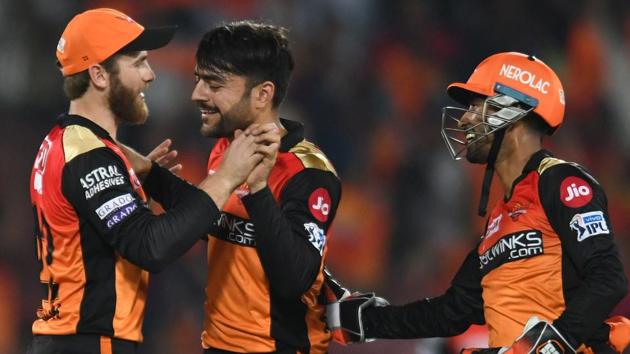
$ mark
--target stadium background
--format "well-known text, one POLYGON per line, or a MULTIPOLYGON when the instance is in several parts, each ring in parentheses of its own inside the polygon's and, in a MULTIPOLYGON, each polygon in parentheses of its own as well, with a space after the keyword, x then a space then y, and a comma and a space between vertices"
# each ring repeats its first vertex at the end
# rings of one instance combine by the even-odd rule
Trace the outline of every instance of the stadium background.
MULTIPOLYGON (((322 147, 336 166, 344 183, 342 202, 330 236, 328 264, 337 277, 352 289, 375 290, 397 304, 441 293, 482 230, 484 220, 475 216, 482 168, 452 161, 439 135, 441 106, 453 103, 444 92, 448 82, 466 80, 476 64, 493 52, 515 50, 537 55, 555 69, 563 81, 567 99, 566 123, 546 145, 562 158, 581 162, 596 175, 608 194, 610 212, 627 271, 630 267, 630 2, 626 0, 499 0, 477 1, 437 0, 294 0, 266 1, 244 0, 139 0, 135 1, 3 0, 0 5, 0 104, 1 121, 0 158, 0 353, 22 353, 30 339, 30 328, 40 297, 28 186, 31 165, 40 142, 59 114, 67 109, 54 56, 56 43, 67 21, 76 13, 91 7, 116 7, 144 24, 179 24, 181 28, 170 46, 150 54, 150 62, 159 77, 146 94, 152 117, 144 127, 124 128, 119 138, 145 153, 165 137, 173 138, 185 168, 182 175, 194 182, 201 180, 212 141, 199 137, 199 113, 189 99, 193 84, 194 50, 204 30, 231 19, 260 19, 288 27, 297 65, 281 115, 305 122, 308 136, 322 147)), ((152 278, 145 324, 144 353, 198 353, 205 274, 205 245, 201 242, 182 259, 152 278)), ((353 348, 332 347, 331 353, 446 353, 449 346, 459 347, 460 342, 439 340, 383 341, 353 348)), ((630 315, 630 298, 626 298, 615 312, 630 315)), ((484 341, 482 328, 479 335, 471 334, 461 340, 484 341)))

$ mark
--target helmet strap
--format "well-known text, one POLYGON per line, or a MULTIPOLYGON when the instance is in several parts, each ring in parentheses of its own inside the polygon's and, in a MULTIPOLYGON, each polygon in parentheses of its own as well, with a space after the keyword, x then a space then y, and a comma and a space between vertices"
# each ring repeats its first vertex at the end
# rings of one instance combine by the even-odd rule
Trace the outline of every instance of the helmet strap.
POLYGON ((494 139, 488 155, 485 173, 482 186, 479 204, 478 209, 478 215, 484 217, 486 213, 490 189, 494 173, 495 163, 505 134, 506 128, 498 129, 494 134, 494 139))

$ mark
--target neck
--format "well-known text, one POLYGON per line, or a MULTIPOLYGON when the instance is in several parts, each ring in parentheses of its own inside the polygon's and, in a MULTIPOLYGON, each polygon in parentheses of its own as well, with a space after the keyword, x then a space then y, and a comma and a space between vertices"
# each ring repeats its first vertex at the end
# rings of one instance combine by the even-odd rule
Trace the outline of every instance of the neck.
POLYGON ((541 149, 540 137, 531 135, 521 135, 511 139, 506 136, 496 161, 495 166, 495 170, 501 182, 506 196, 510 193, 512 186, 516 178, 520 176, 526 164, 534 153, 541 149))
POLYGON ((100 97, 91 97, 88 91, 84 96, 78 99, 71 101, 68 113, 81 116, 92 121, 107 131, 114 140, 116 140, 116 136, 118 124, 114 115, 108 107, 108 104, 104 98, 100 97))
MULTIPOLYGON (((276 109, 268 112, 263 113, 256 118, 251 124, 257 124, 262 125, 270 123, 273 123, 280 128, 281 137, 284 137, 288 133, 281 123, 279 115, 276 109)), ((233 139, 233 135, 227 138, 231 142, 233 139)))

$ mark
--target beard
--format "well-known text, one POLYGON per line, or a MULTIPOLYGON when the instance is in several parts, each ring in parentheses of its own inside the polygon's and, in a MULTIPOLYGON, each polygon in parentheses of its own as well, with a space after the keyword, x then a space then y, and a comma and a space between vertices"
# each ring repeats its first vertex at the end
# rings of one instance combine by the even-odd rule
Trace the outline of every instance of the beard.
POLYGON ((120 80, 119 75, 113 75, 112 78, 110 91, 108 97, 108 102, 109 108, 119 122, 135 125, 141 124, 145 122, 148 116, 148 108, 145 102, 137 92, 128 87, 120 80))
POLYGON ((235 104, 226 112, 222 112, 216 107, 213 108, 218 111, 211 117, 203 121, 200 130, 201 136, 212 138, 233 137, 234 131, 238 129, 243 130, 247 128, 254 120, 254 119, 249 110, 249 96, 245 93, 239 101, 235 104))
POLYGON ((466 154, 466 160, 471 163, 478 164, 486 164, 488 160, 489 152, 493 143, 493 137, 487 136, 472 144, 467 147, 466 154))

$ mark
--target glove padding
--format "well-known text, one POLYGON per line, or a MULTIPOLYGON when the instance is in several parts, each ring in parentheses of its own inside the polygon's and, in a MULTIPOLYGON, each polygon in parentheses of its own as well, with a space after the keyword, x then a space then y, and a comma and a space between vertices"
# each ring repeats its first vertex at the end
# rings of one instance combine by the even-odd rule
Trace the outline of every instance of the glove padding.
POLYGON ((466 348, 461 350, 459 354, 498 354, 501 349, 504 349, 499 347, 494 347, 496 348, 466 348))
POLYGON ((564 336, 550 323, 541 320, 537 317, 533 315, 528 321, 524 328, 523 332, 510 347, 479 349, 465 349, 460 352, 463 354, 557 354, 573 354, 577 352, 564 336))
POLYGON ((545 321, 539 320, 537 316, 533 316, 528 321, 521 336, 507 349, 499 351, 499 354, 527 354, 531 353, 552 354, 563 354, 576 353, 576 350, 562 334, 551 324, 545 321))
POLYGON ((374 340, 370 338, 366 338, 365 327, 363 323, 363 312, 366 308, 378 306, 385 306, 390 304, 385 299, 378 297, 373 293, 355 293, 342 297, 341 300, 328 304, 326 310, 328 328, 332 331, 334 340, 342 344, 361 343, 374 340))

